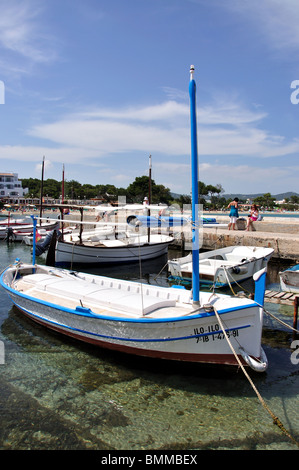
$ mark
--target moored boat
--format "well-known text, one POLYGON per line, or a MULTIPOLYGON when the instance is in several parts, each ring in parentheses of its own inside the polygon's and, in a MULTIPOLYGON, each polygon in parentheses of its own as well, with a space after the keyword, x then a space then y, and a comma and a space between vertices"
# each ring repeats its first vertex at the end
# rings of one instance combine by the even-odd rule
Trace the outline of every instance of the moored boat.
MULTIPOLYGON (((216 317, 215 312, 220 316, 225 325, 225 330, 242 361, 244 356, 252 359, 258 368, 265 370, 267 364, 258 360, 264 355, 261 346, 262 320, 262 308, 257 301, 207 293, 201 293, 201 303, 199 307, 194 306, 191 290, 147 285, 137 282, 125 281, 55 268, 18 263, 8 268, 1 275, 0 282, 16 306, 29 318, 51 329, 86 342, 122 352, 163 359, 233 365, 237 364, 236 359, 224 337, 224 333, 216 317)), ((258 277, 257 297, 261 295, 264 288, 264 270, 258 277)))
POLYGON ((58 239, 55 248, 55 266, 71 266, 74 264, 107 264, 114 263, 118 264, 123 263, 137 262, 141 260, 145 260, 152 259, 167 253, 168 247, 173 241, 173 237, 162 235, 152 234, 149 240, 147 235, 140 236, 135 234, 125 238, 115 239, 103 238, 96 241, 85 241, 81 243, 72 241, 65 241, 58 239))
POLYGON ((281 272, 279 272, 280 284, 281 290, 285 292, 299 293, 299 264, 297 264, 281 272))
MULTIPOLYGON (((5 239, 9 238, 13 241, 23 241, 23 237, 30 235, 32 236, 33 232, 33 223, 28 223, 27 220, 27 224, 19 225, 13 225, 5 227, 0 227, 0 239, 5 239)), ((56 219, 51 219, 39 225, 38 228, 42 233, 45 229, 47 231, 51 231, 59 228, 60 221, 56 219)))
MULTIPOLYGON (((239 282, 252 277, 257 272, 262 268, 266 267, 274 251, 272 248, 267 248, 252 246, 232 246, 202 253, 199 256, 199 275, 201 284, 212 284, 216 287, 222 287, 239 282)), ((168 260, 168 268, 172 279, 185 282, 190 282, 192 275, 192 255, 191 253, 186 256, 179 258, 168 260)))

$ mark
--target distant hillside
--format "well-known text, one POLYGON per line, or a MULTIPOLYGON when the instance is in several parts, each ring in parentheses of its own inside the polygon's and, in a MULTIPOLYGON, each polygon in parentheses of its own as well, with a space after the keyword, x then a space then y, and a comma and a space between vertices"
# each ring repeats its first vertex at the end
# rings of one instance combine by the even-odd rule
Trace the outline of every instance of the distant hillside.
MULTIPOLYGON (((257 197, 262 196, 266 193, 258 193, 256 194, 225 194, 222 196, 226 199, 233 199, 236 197, 243 200, 250 199, 252 200, 256 198, 257 197)), ((292 195, 299 196, 299 194, 294 192, 284 192, 286 193, 275 194, 271 194, 272 198, 273 197, 277 200, 282 200, 286 198, 290 198, 292 195)))
MULTIPOLYGON (((262 196, 266 193, 257 193, 255 194, 224 194, 220 196, 223 197, 227 200, 228 199, 233 199, 237 197, 242 200, 246 200, 249 199, 253 200, 257 197, 262 196)), ((292 195, 299 196, 299 194, 294 192, 284 192, 286 193, 274 194, 276 195, 272 194, 270 195, 275 198, 277 200, 282 200, 286 198, 290 198, 292 195)), ((175 199, 179 199, 181 195, 176 193, 171 193, 171 196, 175 199)))

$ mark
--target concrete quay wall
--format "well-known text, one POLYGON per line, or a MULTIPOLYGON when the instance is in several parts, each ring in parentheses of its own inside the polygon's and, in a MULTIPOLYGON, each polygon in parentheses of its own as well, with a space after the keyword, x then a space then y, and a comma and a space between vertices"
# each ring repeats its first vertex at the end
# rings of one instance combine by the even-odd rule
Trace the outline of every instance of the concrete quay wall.
MULTIPOLYGON (((291 233, 267 232, 254 231, 234 230, 211 228, 207 228, 203 229, 202 248, 206 250, 212 250, 234 245, 248 246, 269 247, 274 249, 273 258, 282 259, 289 259, 299 264, 299 235, 296 236, 291 233)), ((185 246, 186 249, 190 249, 190 239, 185 246)))

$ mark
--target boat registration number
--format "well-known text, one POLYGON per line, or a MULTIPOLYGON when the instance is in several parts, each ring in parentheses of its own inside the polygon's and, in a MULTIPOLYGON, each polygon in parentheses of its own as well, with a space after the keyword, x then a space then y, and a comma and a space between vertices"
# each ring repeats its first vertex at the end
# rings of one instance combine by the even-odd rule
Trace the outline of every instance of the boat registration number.
MULTIPOLYGON (((194 328, 194 335, 196 338, 197 342, 201 341, 205 343, 210 341, 214 341, 221 340, 225 339, 225 336, 218 323, 210 325, 209 325, 205 327, 194 328)), ((234 330, 226 331, 228 338, 233 337, 238 337, 239 333, 238 329, 232 329, 234 330)))

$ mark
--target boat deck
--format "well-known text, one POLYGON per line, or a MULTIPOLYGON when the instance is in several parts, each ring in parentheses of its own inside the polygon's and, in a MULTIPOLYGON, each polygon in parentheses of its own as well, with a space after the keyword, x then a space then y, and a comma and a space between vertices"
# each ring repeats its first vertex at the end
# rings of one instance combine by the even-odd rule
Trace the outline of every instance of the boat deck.
POLYGON ((165 291, 158 289, 152 289, 153 286, 142 286, 137 283, 115 282, 115 285, 109 285, 109 281, 103 280, 102 285, 88 281, 85 282, 80 279, 80 285, 76 278, 62 278, 48 274, 43 274, 38 273, 28 275, 14 282, 13 288, 24 294, 48 303, 55 304, 65 308, 77 310, 81 308, 86 309, 90 309, 92 314, 98 315, 117 316, 129 318, 139 318, 143 316, 147 318, 168 318, 179 317, 196 313, 190 301, 190 291, 186 291, 181 289, 165 289, 165 291))

